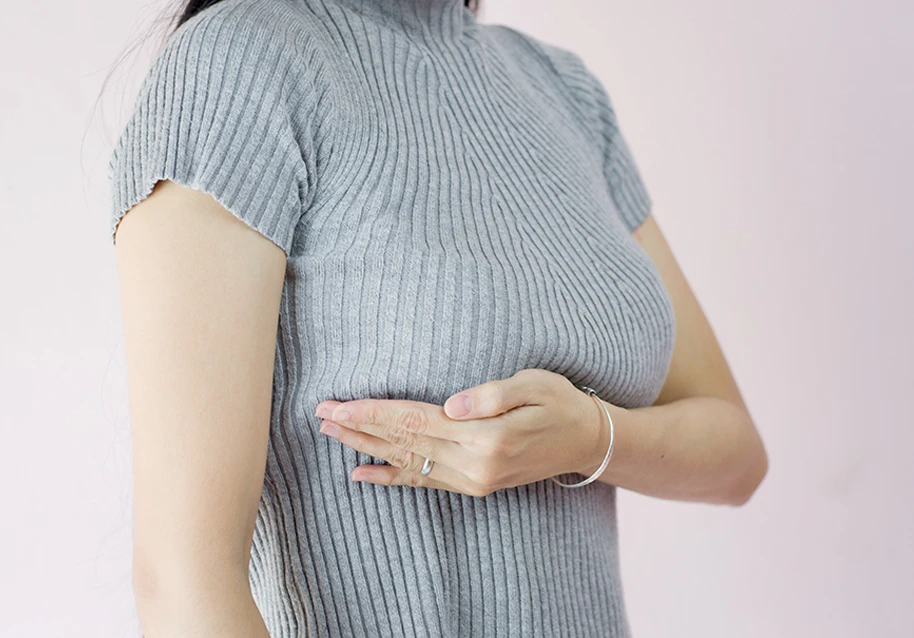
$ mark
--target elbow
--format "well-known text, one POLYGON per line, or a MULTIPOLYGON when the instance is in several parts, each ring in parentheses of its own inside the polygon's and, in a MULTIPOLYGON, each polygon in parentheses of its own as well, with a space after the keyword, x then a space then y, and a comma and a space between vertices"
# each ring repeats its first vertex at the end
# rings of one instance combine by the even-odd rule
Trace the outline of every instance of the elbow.
POLYGON ((743 473, 730 492, 727 504, 737 508, 746 505, 758 490, 768 472, 768 454, 758 438, 758 444, 753 453, 752 460, 745 466, 749 469, 743 473))
POLYGON ((132 572, 132 585, 134 597, 138 605, 145 601, 154 600, 164 594, 166 589, 163 585, 163 580, 160 574, 150 567, 151 562, 143 560, 135 552, 133 557, 132 572))
POLYGON ((152 562, 138 558, 135 553, 132 569, 132 585, 137 614, 141 623, 149 634, 149 626, 156 626, 175 601, 192 592, 181 591, 182 579, 172 573, 168 573, 160 567, 154 567, 152 562))
POLYGON ((204 558, 170 554, 164 556, 144 557, 134 552, 132 584, 137 613, 147 635, 151 633, 148 628, 155 627, 161 630, 167 626, 169 631, 185 628, 197 620, 218 618, 223 616, 232 604, 245 599, 250 593, 246 569, 242 569, 238 561, 220 559, 210 556, 204 558))

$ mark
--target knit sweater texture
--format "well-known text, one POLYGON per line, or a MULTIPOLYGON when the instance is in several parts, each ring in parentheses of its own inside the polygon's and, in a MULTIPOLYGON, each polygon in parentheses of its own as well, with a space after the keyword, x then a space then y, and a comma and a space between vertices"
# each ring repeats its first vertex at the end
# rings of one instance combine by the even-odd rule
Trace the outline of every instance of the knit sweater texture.
MULTIPOLYGON (((599 482, 568 490, 547 479, 477 497, 434 489, 352 482, 348 473, 359 464, 386 463, 319 433, 314 408, 321 400, 406 399, 442 405, 455 392, 529 368, 543 368, 595 389, 601 399, 630 409, 654 403, 670 365, 675 329, 673 307, 656 267, 631 234, 650 213, 651 203, 605 88, 576 54, 506 26, 482 23, 460 0, 223 0, 196 15, 171 34, 154 60, 107 165, 112 195, 111 228, 163 178, 204 191, 286 253, 287 264, 279 314, 268 455, 250 562, 251 590, 272 637, 537 637, 618 638, 631 636, 620 579, 615 487, 599 482)), ((571 483, 584 477, 571 473, 558 478, 571 483)))

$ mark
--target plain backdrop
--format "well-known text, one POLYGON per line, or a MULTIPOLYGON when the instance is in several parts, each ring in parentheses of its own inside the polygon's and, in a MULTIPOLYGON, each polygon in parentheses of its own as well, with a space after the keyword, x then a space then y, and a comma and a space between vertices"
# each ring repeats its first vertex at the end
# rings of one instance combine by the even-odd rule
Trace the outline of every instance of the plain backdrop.
MULTIPOLYGON (((908 637, 914 635, 914 489, 911 367, 914 360, 914 210, 914 4, 910 0, 624 1, 489 0, 481 20, 508 24, 578 53, 603 80, 655 203, 655 215, 715 330, 769 451, 770 473, 752 500, 742 508, 665 501, 619 490, 624 591, 636 637, 908 637)), ((0 294, 0 428, 1 516, 0 637, 96 637, 138 636, 131 593, 128 406, 114 250, 110 242, 105 163, 157 40, 118 68, 99 106, 95 102, 111 64, 165 6, 160 2, 84 0, 70 3, 5 3, 0 21, 0 294)))

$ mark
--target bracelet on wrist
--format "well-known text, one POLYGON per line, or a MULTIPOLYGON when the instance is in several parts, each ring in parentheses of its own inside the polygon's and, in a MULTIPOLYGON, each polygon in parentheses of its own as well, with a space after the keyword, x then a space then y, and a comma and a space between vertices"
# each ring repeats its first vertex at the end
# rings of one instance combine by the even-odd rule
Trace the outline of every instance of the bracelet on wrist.
POLYGON ((609 462, 613 452, 614 442, 614 427, 612 418, 604 402, 600 400, 596 393, 592 388, 585 386, 578 386, 581 390, 590 395, 603 411, 605 413, 609 423, 610 440, 607 452, 602 462, 596 471, 591 476, 580 482, 572 484, 567 484, 560 481, 553 477, 550 478, 562 487, 569 488, 575 488, 584 486, 596 480, 605 470, 609 462))

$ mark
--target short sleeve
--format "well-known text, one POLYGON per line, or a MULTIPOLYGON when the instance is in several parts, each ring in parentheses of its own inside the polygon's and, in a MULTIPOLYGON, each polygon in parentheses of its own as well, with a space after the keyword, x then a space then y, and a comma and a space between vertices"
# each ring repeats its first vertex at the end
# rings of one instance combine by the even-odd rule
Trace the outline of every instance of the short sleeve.
POLYGON ((171 34, 144 79, 130 117, 114 147, 107 168, 112 201, 110 231, 113 244, 118 223, 131 207, 148 196, 158 180, 166 179, 208 193, 234 215, 290 254, 296 225, 311 196, 313 132, 310 106, 314 101, 308 75, 296 62, 295 47, 283 30, 269 27, 276 17, 252 4, 224 3, 197 14, 171 34))
POLYGON ((651 213, 652 201, 626 139, 621 130, 620 125, 610 98, 602 83, 596 77, 591 75, 594 96, 599 123, 598 131, 603 150, 604 164, 604 171, 616 207, 629 233, 634 232, 651 213))
POLYGON ((630 234, 651 214, 652 202, 627 140, 623 134, 611 99, 602 83, 577 54, 555 45, 545 44, 544 48, 550 57, 556 70, 567 86, 573 101, 580 110, 587 135, 596 141, 603 160, 603 172, 621 220, 630 234))

